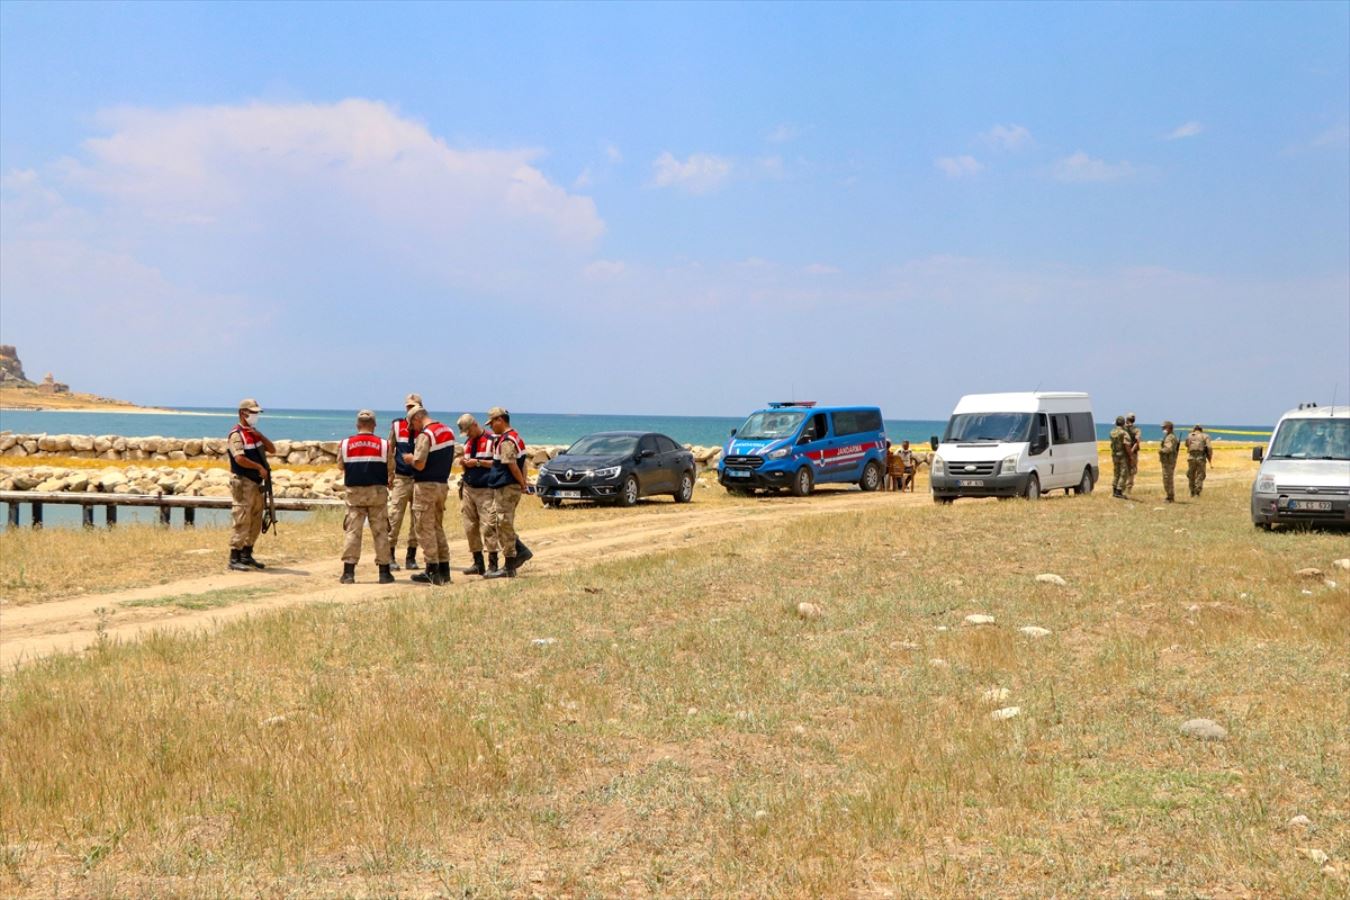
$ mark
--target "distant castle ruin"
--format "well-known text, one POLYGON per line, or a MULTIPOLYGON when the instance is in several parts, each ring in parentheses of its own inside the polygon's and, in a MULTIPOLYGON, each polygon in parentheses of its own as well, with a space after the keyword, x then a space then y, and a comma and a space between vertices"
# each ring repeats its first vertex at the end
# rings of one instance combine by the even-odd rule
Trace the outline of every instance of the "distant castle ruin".
POLYGON ((0 344, 0 384, 12 387, 32 387, 40 392, 53 394, 68 393, 70 389, 67 384, 55 381, 51 372, 47 373, 41 383, 34 384, 26 377, 15 346, 0 344))

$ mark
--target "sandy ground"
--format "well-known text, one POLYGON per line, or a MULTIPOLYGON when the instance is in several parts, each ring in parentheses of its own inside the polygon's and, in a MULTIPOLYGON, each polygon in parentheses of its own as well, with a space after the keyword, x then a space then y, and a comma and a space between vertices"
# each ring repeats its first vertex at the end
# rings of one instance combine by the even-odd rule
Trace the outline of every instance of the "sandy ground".
MULTIPOLYGON (((456 574, 453 584, 439 588, 410 584, 408 571, 399 571, 395 585, 378 585, 371 549, 367 544, 355 585, 337 585, 342 563, 332 556, 252 573, 225 572, 158 585, 7 608, 0 612, 0 670, 58 652, 81 652, 101 639, 131 640, 155 631, 188 631, 209 629, 259 612, 313 603, 369 602, 415 590, 435 591, 451 598, 465 590, 492 590, 494 582, 456 574), (267 592, 225 607, 194 611, 175 606, 125 606, 130 602, 240 588, 258 588, 267 592)), ((821 515, 857 511, 884 505, 914 506, 932 504, 928 491, 871 493, 825 488, 810 498, 766 497, 751 505, 719 506, 694 502, 676 511, 646 512, 639 509, 621 520, 575 522, 534 529, 524 536, 536 555, 519 577, 554 577, 596 562, 632 557, 664 549, 734 540, 739 531, 821 515)), ((469 564, 469 554, 455 515, 446 516, 453 569, 469 564)), ((1251 478, 1252 469, 1210 469, 1209 482, 1251 478)), ((1063 502, 1060 491, 1047 494, 1044 502, 1063 502)), ((961 503, 998 503, 994 500, 965 500, 961 503)))
MULTIPOLYGON (((0 613, 0 669, 22 664, 52 653, 81 651, 100 640, 100 622, 108 639, 130 640, 156 630, 200 630, 268 610, 311 603, 366 602, 413 590, 435 591, 449 598, 464 590, 491 590, 495 584, 476 577, 456 575, 453 584, 439 588, 410 584, 408 571, 397 573, 398 583, 379 586, 372 558, 368 555, 359 567, 357 585, 337 585, 342 563, 333 556, 252 573, 229 572, 146 587, 9 608, 0 613), (195 611, 173 606, 127 607, 128 602, 254 586, 269 592, 226 607, 195 611)), ((928 493, 867 493, 824 489, 811 498, 772 497, 750 506, 719 507, 695 502, 675 512, 637 512, 621 521, 564 523, 525 534, 535 556, 519 577, 553 577, 598 561, 637 556, 660 549, 732 540, 740 529, 884 505, 930 505, 928 493)), ((453 568, 469 564, 469 553, 454 516, 446 517, 453 568)))

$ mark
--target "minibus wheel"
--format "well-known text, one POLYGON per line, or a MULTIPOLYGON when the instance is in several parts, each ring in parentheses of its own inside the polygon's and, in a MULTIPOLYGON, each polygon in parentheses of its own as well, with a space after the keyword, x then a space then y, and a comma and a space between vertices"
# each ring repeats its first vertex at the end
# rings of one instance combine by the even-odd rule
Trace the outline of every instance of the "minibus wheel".
POLYGON ((1028 482, 1025 495, 1026 499, 1034 501, 1039 500, 1041 495, 1041 491, 1038 476, 1033 473, 1028 482))
POLYGON ((795 474, 792 482, 791 491, 794 496, 803 497, 811 495, 813 487, 813 475, 808 467, 803 466, 795 474))
POLYGON ((1090 467, 1086 467, 1081 480, 1075 491, 1078 495, 1083 495, 1091 493, 1094 486, 1090 467))

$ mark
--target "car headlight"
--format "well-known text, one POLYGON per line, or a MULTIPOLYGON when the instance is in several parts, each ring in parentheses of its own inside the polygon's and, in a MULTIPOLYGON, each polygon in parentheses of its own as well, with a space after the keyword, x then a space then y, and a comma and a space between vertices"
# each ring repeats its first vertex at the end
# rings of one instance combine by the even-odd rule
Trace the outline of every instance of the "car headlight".
POLYGON ((1018 456, 1009 456, 1002 461, 1000 465, 1000 471, 1003 475, 1017 472, 1018 456))
POLYGON ((594 470, 589 474, 598 479, 610 479, 618 476, 622 468, 621 466, 613 466, 594 470))
POLYGON ((780 459, 788 455, 790 449, 786 448, 780 448, 767 454, 769 459, 780 459))
POLYGON ((550 471, 547 465, 544 465, 539 467, 538 474, 542 476, 550 474, 550 471))
POLYGON ((1257 489, 1258 493, 1267 493, 1272 494, 1277 492, 1277 488, 1275 479, 1273 475, 1263 475, 1258 478, 1257 485, 1257 489))
POLYGON ((943 458, 939 456, 934 456, 931 462, 931 474, 940 476, 945 474, 945 462, 943 458))

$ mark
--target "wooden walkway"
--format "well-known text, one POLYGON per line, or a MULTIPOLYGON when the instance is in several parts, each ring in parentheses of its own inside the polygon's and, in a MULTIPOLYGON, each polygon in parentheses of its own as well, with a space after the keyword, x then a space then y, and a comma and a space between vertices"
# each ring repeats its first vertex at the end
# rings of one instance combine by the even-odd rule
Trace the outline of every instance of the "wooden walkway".
MULTIPOLYGON (((8 504, 8 523, 10 527, 18 527, 20 519, 20 506, 29 504, 32 510, 31 523, 33 528, 41 528, 43 524, 43 509, 45 505, 77 505, 81 507, 83 523, 86 527, 94 527, 94 507, 104 507, 106 525, 116 525, 118 507, 158 507, 160 524, 170 525, 172 509, 183 509, 183 524, 188 527, 195 525, 195 510, 200 509, 230 509, 233 501, 227 496, 163 495, 65 492, 0 491, 0 502, 8 504)), ((327 508, 343 508, 346 502, 336 499, 278 498, 274 501, 277 511, 304 511, 327 508)))

